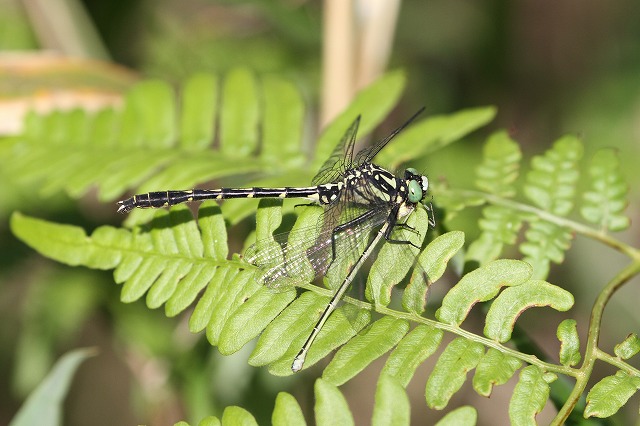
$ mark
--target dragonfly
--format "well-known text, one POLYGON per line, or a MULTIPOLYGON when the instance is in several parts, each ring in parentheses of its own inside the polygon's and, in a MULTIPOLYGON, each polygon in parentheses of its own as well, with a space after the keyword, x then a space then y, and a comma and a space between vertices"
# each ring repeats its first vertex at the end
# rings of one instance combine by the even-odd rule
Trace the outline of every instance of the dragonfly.
POLYGON ((257 279, 263 284, 276 289, 284 281, 293 279, 309 282, 316 278, 328 276, 332 270, 340 270, 339 277, 344 276, 305 342, 293 361, 291 368, 294 373, 302 369, 308 352, 321 330, 353 282, 358 272, 383 239, 385 243, 409 245, 420 248, 409 239, 396 237, 397 230, 402 229, 415 233, 419 232, 405 222, 418 205, 427 209, 428 227, 436 227, 432 204, 426 201, 429 185, 428 178, 413 168, 407 168, 401 178, 372 162, 375 156, 422 112, 423 108, 386 137, 369 147, 355 153, 356 138, 361 116, 355 119, 312 181, 311 186, 270 188, 259 187, 177 190, 158 191, 139 194, 118 202, 118 213, 126 213, 136 208, 159 208, 195 201, 246 198, 303 198, 321 206, 323 211, 313 229, 302 229, 274 236, 275 245, 256 242, 245 251, 244 260, 258 267, 260 273, 257 279))

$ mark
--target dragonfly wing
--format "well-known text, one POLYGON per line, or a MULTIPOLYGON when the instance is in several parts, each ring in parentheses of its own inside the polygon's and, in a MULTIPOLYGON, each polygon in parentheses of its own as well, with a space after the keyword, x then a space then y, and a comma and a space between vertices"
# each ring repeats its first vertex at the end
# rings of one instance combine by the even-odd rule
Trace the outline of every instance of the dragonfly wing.
POLYGON ((335 231, 335 226, 324 226, 325 218, 329 222, 333 222, 332 215, 327 216, 326 212, 318 220, 318 225, 296 229, 290 232, 276 235, 271 239, 257 242, 246 250, 244 257, 246 261, 260 268, 258 280, 269 287, 277 288, 299 282, 312 282, 317 277, 326 275, 329 269, 336 270, 346 268, 359 257, 359 252, 364 249, 371 233, 385 221, 387 212, 380 210, 363 221, 355 223, 351 226, 339 231, 335 231))
POLYGON ((413 121, 424 111, 425 107, 422 107, 411 117, 403 124, 392 132, 388 136, 376 143, 372 146, 368 148, 362 150, 357 153, 355 157, 355 161, 353 163, 353 167, 357 167, 367 162, 372 162, 373 158, 396 136, 403 130, 413 121))
POLYGON ((312 180, 312 185, 320 185, 325 183, 334 182, 341 179, 344 173, 346 166, 349 168, 353 158, 353 152, 361 116, 358 116, 352 123, 334 149, 329 157, 324 163, 317 174, 312 180))

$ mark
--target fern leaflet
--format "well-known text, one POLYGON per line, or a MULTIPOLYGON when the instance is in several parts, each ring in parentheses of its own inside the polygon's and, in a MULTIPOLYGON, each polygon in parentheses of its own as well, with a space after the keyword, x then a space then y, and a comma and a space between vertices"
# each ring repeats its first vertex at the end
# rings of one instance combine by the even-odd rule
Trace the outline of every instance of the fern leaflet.
POLYGON ((583 217, 590 222, 599 226, 602 231, 610 230, 615 231, 623 230, 629 227, 630 219, 622 213, 627 204, 626 197, 628 187, 620 172, 620 164, 615 152, 609 149, 598 150, 592 159, 589 171, 591 179, 591 189, 583 194, 583 205, 580 211, 583 217))
MULTIPOLYGON (((578 138, 567 136, 555 142, 552 148, 543 155, 534 157, 531 162, 531 169, 527 175, 527 183, 524 187, 524 193, 536 206, 555 215, 562 216, 568 215, 573 208, 577 182, 579 178, 578 164, 583 152, 583 147, 578 138)), ((551 223, 533 222, 525 235, 527 241, 520 245, 520 250, 525 256, 524 260, 533 264, 536 278, 545 278, 548 274, 550 261, 559 263, 563 260, 565 251, 569 248, 572 237, 571 233, 562 227, 551 223)))

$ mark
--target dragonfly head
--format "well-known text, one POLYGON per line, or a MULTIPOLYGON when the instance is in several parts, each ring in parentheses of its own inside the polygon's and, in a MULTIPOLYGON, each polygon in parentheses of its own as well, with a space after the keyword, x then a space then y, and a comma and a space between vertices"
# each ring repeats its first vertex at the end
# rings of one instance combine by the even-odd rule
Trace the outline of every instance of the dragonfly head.
POLYGON ((420 174, 416 169, 412 168, 405 169, 405 179, 407 183, 408 193, 408 200, 414 204, 419 202, 425 198, 428 190, 429 185, 428 178, 425 176, 420 174))

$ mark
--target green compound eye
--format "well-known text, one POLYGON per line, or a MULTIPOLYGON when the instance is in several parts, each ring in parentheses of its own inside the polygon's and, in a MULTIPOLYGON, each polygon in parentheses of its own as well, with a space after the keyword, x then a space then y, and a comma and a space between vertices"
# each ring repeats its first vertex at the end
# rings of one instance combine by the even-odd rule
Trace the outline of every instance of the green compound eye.
POLYGON ((417 203, 422 199, 423 195, 422 189, 420 185, 417 181, 413 180, 411 180, 408 185, 408 198, 411 203, 417 203))
POLYGON ((406 171, 414 175, 418 175, 418 171, 414 168, 407 168, 406 171))

